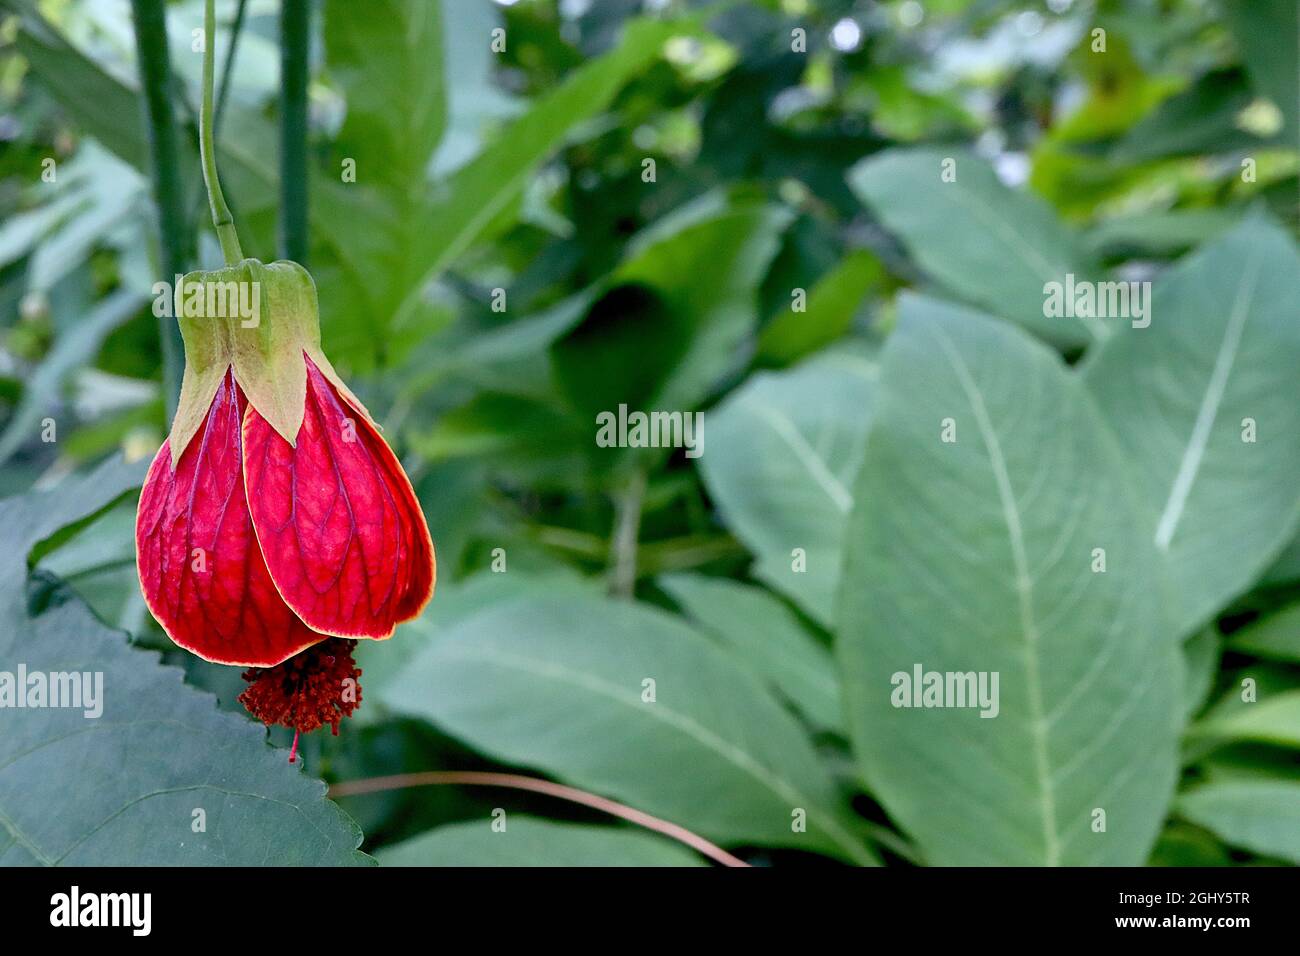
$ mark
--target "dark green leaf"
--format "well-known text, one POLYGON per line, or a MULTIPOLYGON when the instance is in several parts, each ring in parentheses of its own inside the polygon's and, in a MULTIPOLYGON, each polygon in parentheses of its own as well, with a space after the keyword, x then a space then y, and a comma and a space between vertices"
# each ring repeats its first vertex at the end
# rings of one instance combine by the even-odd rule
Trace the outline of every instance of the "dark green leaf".
POLYGON ((873 255, 863 250, 854 250, 807 292, 806 307, 798 312, 791 306, 779 313, 763 328, 758 340, 758 358, 761 363, 784 366, 791 364, 825 347, 841 337, 850 327, 855 314, 869 290, 881 281, 882 271, 879 262, 873 255))

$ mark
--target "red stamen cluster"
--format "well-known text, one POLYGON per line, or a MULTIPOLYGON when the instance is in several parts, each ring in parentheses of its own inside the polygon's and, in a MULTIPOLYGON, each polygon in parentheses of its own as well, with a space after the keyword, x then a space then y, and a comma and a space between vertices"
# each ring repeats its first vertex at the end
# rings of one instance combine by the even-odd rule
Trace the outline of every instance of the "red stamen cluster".
POLYGON ((361 688, 358 680, 362 672, 355 664, 352 653, 357 641, 348 639, 330 638, 308 648, 279 664, 268 668, 251 668, 241 675, 251 686, 238 698, 253 716, 267 725, 281 725, 307 734, 329 723, 337 736, 341 719, 352 714, 361 701, 361 688))

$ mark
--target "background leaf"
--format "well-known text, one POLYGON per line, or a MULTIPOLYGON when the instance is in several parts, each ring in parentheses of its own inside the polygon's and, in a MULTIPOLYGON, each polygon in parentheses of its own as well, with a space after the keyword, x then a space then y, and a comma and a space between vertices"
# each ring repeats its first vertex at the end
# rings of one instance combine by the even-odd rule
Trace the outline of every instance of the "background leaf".
POLYGON ((864 161, 853 169, 849 180, 857 194, 893 233, 898 235, 926 273, 961 298, 1011 320, 1061 346, 1079 346, 1104 337, 1109 332, 1102 321, 1044 317, 1044 283, 1064 282, 1067 272, 1079 279, 1094 278, 1095 267, 1077 236, 1061 223, 1039 197, 1003 186, 988 163, 963 151, 928 148, 891 149, 864 161), (948 159, 955 161, 956 181, 942 181, 943 162, 948 159))
POLYGON ((852 738, 863 776, 891 814, 916 839, 929 863, 943 865, 1139 864, 1146 858, 1173 790, 1181 666, 1153 611, 1150 549, 1135 525, 1136 507, 1126 488, 1126 469, 1086 393, 1055 356, 1007 326, 962 309, 910 296, 882 358, 881 394, 855 493, 841 593, 840 651, 852 738), (987 720, 975 709, 906 709, 893 705, 894 675, 916 667, 943 672, 998 672, 1001 709, 987 720), (1106 551, 1106 573, 1090 571, 1098 546, 1106 551), (940 440, 945 418, 956 423, 955 443, 940 440), (1105 810, 1106 832, 1093 832, 1093 814, 1105 810))
MULTIPOLYGON (((357 161, 358 182, 378 181, 387 189, 402 195, 420 195, 426 180, 426 168, 443 132, 446 120, 446 98, 440 0, 380 0, 365 5, 328 0, 324 13, 326 53, 332 74, 341 85, 347 101, 347 115, 336 148, 357 161)), ((486 34, 476 40, 486 47, 490 39, 486 34)))
POLYGON ((837 672, 828 648, 819 642, 788 607, 763 589, 699 575, 681 574, 663 576, 657 582, 690 617, 731 649, 739 661, 751 667, 815 725, 828 730, 840 730, 843 719, 837 672))
POLYGON ((851 326, 854 316, 870 289, 881 281, 883 274, 879 261, 865 250, 854 250, 807 292, 806 311, 795 311, 792 307, 777 313, 763 328, 758 341, 758 359, 762 364, 785 365, 792 364, 839 339, 851 326))
POLYGON ((1300 865, 1300 783, 1277 781, 1225 781, 1200 786, 1180 796, 1176 808, 1180 815, 1215 832, 1227 842, 1269 856, 1276 856, 1300 865))
POLYGON ((494 866, 599 867, 623 866, 652 867, 691 867, 704 865, 702 859, 684 847, 665 838, 629 828, 562 823, 512 813, 505 818, 506 829, 497 833, 489 819, 449 824, 385 849, 377 858, 385 866, 448 866, 490 867, 494 866))
POLYGON ((845 519, 852 505, 851 481, 861 462, 862 449, 874 404, 876 371, 874 362, 853 353, 820 356, 784 373, 758 373, 706 418, 706 451, 700 460, 704 479, 724 519, 756 558, 753 574, 787 596, 823 625, 830 625, 839 576, 845 519), (795 571, 795 548, 806 554, 806 570, 795 571))
POLYGON ((27 384, 24 399, 9 419, 0 437, 0 463, 6 461, 23 443, 31 440, 34 427, 57 403, 59 390, 65 376, 91 359, 111 331, 125 322, 146 303, 145 296, 132 291, 122 290, 98 304, 92 313, 78 324, 72 334, 62 338, 27 384))
POLYGON ((1274 613, 1267 615, 1234 633, 1229 643, 1229 649, 1269 659, 1300 663, 1300 603, 1294 603, 1274 613))
POLYGON ((633 410, 690 410, 699 404, 713 384, 734 365, 735 355, 756 325, 756 289, 776 251, 778 235, 791 221, 788 212, 767 205, 747 204, 712 212, 715 202, 708 200, 680 214, 681 220, 653 225, 640 238, 636 249, 603 285, 608 290, 583 321, 552 347, 551 355, 559 382, 569 398, 588 418, 626 403, 633 410), (721 279, 707 283, 694 282, 693 265, 707 261, 721 279))
POLYGON ((1283 127, 1278 137, 1291 144, 1297 143, 1297 121, 1300 116, 1300 94, 1294 81, 1300 70, 1298 59, 1300 28, 1300 7, 1286 0, 1224 0, 1222 6, 1224 15, 1240 49, 1241 59, 1258 94, 1269 99, 1277 107, 1283 127))
POLYGON ((398 311, 398 324, 417 310, 425 285, 470 245, 501 210, 520 193, 530 171, 561 143, 577 123, 598 113, 630 78, 646 68, 660 53, 667 40, 682 29, 668 24, 642 21, 631 24, 620 46, 580 68, 501 132, 481 154, 443 183, 421 216, 421 225, 416 234, 423 238, 408 267, 409 290, 398 311))
POLYGON ((865 863, 872 858, 859 838, 850 832, 832 782, 796 723, 749 672, 684 624, 658 611, 614 601, 559 596, 546 600, 527 597, 499 604, 454 623, 442 636, 422 651, 386 692, 383 703, 401 712, 422 717, 475 746, 510 762, 532 766, 730 844, 751 842, 810 849, 865 863), (795 832, 791 825, 798 807, 807 812, 807 832, 795 832), (655 702, 643 702, 643 680, 654 680, 655 702), (507 709, 497 703, 503 694, 514 703, 507 709))
POLYGON ((1252 741, 1300 749, 1300 690, 1261 694, 1258 701, 1243 704, 1228 710, 1217 710, 1191 729, 1192 733, 1221 740, 1252 741))
POLYGON ((1177 633, 1186 634, 1260 575, 1294 535, 1300 516, 1300 489, 1290 477, 1300 473, 1300 378, 1291 372, 1300 365, 1300 328, 1288 303, 1300 301, 1300 260, 1291 241, 1274 224, 1253 217, 1178 264, 1153 288, 1149 328, 1122 327, 1086 364, 1084 379, 1140 476, 1137 485, 1144 498, 1146 527, 1166 564, 1173 589, 1177 633), (1243 441, 1247 418, 1256 424, 1256 442, 1243 441))

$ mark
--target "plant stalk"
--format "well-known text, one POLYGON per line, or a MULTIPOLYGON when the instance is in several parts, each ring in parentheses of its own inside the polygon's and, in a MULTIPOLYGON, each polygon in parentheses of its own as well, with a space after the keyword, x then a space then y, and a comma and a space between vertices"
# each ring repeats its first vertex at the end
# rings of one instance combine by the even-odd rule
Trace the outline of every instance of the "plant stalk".
POLYGON ((631 474, 622 492, 615 498, 615 522, 611 541, 609 563, 609 593, 615 597, 631 600, 634 596, 637 577, 637 553, 642 507, 647 484, 647 476, 644 470, 638 469, 631 474))
MULTIPOLYGON (((155 203, 159 218, 162 266, 168 279, 186 271, 193 257, 193 234, 185 200, 185 184, 178 158, 178 135, 172 104, 172 81, 167 42, 164 0, 132 0, 137 53, 149 138, 155 203)), ((169 420, 175 412, 183 371, 183 347, 178 324, 169 316, 160 316, 158 321, 162 366, 164 407, 169 420)))
POLYGON ((280 26, 281 58, 281 119, 280 186, 281 191, 280 256, 305 265, 308 251, 308 166, 307 162, 308 108, 307 91, 309 71, 310 17, 309 0, 282 0, 280 26))
POLYGON ((204 178, 212 214, 213 224, 218 236, 226 265, 235 265, 244 258, 231 213, 223 195, 218 176, 213 138, 213 118, 215 38, 215 0, 205 0, 205 41, 204 48, 202 105, 200 119, 200 147, 204 178))

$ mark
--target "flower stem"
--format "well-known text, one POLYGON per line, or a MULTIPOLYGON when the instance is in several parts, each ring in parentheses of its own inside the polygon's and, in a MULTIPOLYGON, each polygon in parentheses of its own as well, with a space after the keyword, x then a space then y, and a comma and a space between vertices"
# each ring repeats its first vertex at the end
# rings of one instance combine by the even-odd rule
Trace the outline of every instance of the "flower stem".
POLYGON ((215 43, 215 0, 205 0, 205 31, 202 105, 200 119, 200 147, 204 178, 212 214, 213 224, 218 236, 226 264, 233 265, 244 259, 231 213, 223 195, 218 177, 213 139, 213 103, 215 43))

